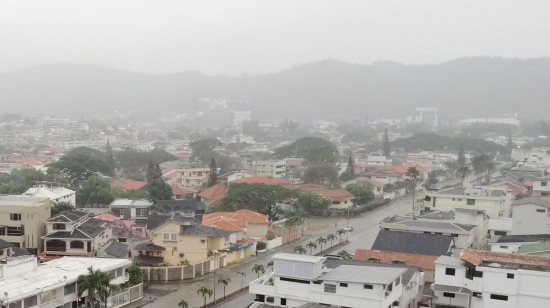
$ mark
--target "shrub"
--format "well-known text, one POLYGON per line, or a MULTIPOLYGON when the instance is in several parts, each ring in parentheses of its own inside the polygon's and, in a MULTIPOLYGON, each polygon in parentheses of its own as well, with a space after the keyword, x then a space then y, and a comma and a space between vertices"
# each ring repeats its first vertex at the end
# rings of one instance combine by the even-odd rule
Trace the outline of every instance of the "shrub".
POLYGON ((256 249, 258 250, 262 250, 266 249, 267 246, 265 242, 258 242, 256 245, 256 249))
POLYGON ((276 236, 272 233, 268 233, 266 237, 267 240, 272 240, 276 238, 276 236))

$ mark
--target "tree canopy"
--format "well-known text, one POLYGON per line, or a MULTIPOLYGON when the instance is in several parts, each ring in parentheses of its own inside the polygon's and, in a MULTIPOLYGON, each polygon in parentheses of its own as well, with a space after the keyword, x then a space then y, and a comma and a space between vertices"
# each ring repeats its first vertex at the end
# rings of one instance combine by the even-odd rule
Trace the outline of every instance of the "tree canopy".
POLYGON ((340 180, 337 167, 332 164, 320 164, 316 165, 310 166, 304 171, 302 178, 305 183, 323 184, 328 186, 335 187, 340 185, 340 180))
POLYGON ((361 205, 367 204, 375 198, 372 187, 366 184, 361 182, 357 182, 357 183, 350 184, 345 187, 346 190, 355 196, 355 203, 361 205))
POLYGON ((49 165, 49 166, 59 170, 59 172, 67 177, 72 185, 78 185, 90 177, 98 172, 109 175, 110 171, 107 161, 107 156, 101 151, 85 147, 79 147, 68 152, 57 161, 49 165))
POLYGON ((92 176, 82 182, 81 185, 76 194, 76 202, 78 206, 83 207, 89 206, 94 207, 102 207, 110 204, 114 200, 113 196, 109 182, 105 179, 101 178, 97 176, 92 176))
POLYGON ((392 143, 394 148, 400 148, 408 152, 423 151, 440 151, 444 150, 453 151, 457 151, 461 143, 466 151, 481 153, 501 152, 504 148, 504 147, 496 143, 476 138, 467 138, 465 137, 451 138, 441 135, 433 133, 419 133, 407 138, 398 139, 392 143))
POLYGON ((216 146, 221 146, 222 144, 218 139, 214 138, 204 138, 206 139, 201 139, 193 141, 189 144, 192 150, 192 154, 191 159, 195 159, 199 160, 205 164, 209 163, 212 158, 216 154, 214 150, 216 146))
POLYGON ((330 198, 326 197, 314 192, 307 193, 302 193, 299 198, 299 203, 305 211, 310 212, 317 210, 323 210, 328 208, 332 204, 332 200, 330 198))
POLYGON ((304 150, 311 147, 321 147, 326 146, 330 148, 337 153, 338 153, 335 145, 331 142, 323 138, 317 137, 306 137, 295 140, 296 141, 288 145, 274 149, 274 158, 280 159, 290 157, 296 155, 301 158, 304 154, 304 150))

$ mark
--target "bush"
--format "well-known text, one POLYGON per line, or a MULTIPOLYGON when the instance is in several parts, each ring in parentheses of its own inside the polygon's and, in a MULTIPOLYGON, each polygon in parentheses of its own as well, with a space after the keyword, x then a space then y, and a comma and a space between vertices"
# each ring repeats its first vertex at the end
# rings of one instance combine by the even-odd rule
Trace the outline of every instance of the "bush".
POLYGON ((258 242, 256 245, 256 249, 259 250, 263 250, 267 248, 267 246, 265 242, 258 242))
POLYGON ((272 240, 276 238, 274 234, 272 233, 268 233, 266 237, 267 240, 272 240))

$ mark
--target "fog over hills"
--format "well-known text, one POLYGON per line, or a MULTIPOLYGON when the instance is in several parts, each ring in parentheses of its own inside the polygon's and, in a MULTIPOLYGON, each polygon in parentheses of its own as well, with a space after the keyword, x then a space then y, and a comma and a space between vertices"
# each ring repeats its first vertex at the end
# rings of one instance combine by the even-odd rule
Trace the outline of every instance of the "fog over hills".
POLYGON ((271 74, 236 77, 220 76, 209 76, 194 72, 158 75, 124 71, 106 67, 78 65, 46 65, 0 74, 0 105, 3 112, 17 112, 27 115, 39 113, 75 118, 95 114, 109 113, 118 110, 187 112, 196 108, 196 99, 204 97, 249 101, 257 109, 272 117, 331 118, 395 117, 412 114, 416 107, 438 107, 442 116, 494 116, 521 112, 520 116, 544 116, 550 114, 550 58, 543 58, 524 60, 480 57, 456 60, 435 65, 406 65, 390 62, 379 62, 368 65, 360 65, 330 60, 301 65, 271 74))

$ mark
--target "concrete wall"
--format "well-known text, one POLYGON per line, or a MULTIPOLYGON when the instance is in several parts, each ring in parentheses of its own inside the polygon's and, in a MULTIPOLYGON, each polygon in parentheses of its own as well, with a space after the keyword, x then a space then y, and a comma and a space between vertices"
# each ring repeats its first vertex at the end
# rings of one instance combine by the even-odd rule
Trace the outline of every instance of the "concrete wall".
POLYGON ((260 224, 248 223, 246 233, 249 238, 262 239, 266 237, 268 229, 268 224, 266 223, 260 224))
POLYGON ((267 246, 267 249, 272 249, 276 247, 281 246, 283 243, 283 238, 281 237, 276 237, 275 239, 271 240, 269 240, 265 241, 267 246))
POLYGON ((522 235, 537 234, 546 234, 550 232, 550 217, 549 208, 533 204, 522 205, 514 206, 512 221, 512 234, 522 235))

